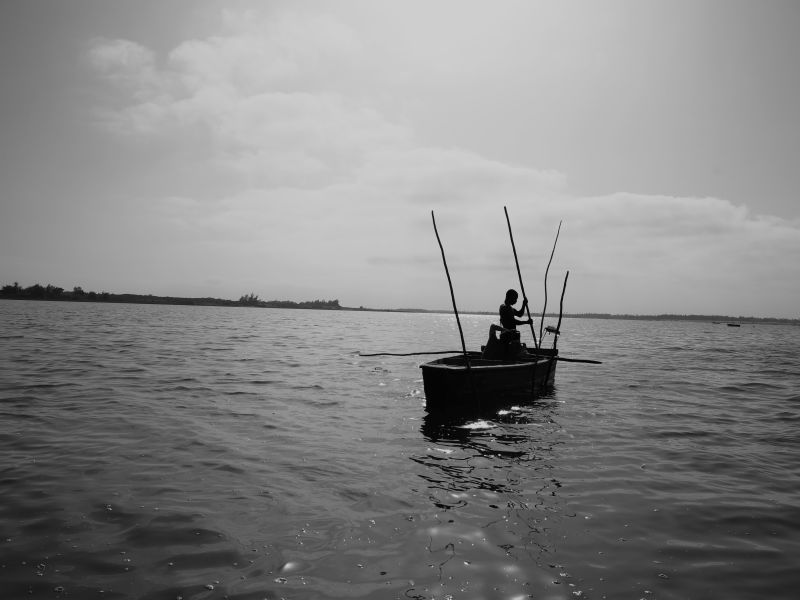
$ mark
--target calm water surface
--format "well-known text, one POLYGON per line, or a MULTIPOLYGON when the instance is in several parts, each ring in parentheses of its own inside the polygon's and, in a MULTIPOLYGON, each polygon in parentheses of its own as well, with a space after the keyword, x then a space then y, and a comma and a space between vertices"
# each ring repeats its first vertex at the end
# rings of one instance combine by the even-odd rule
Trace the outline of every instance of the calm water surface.
MULTIPOLYGON (((358 357, 358 352, 450 349, 459 345, 454 318, 444 315, 0 301, 0 598, 293 599, 330 598, 494 599, 657 598, 800 598, 800 434, 800 327, 565 319, 559 344, 564 356, 603 360, 603 366, 560 363, 554 393, 533 403, 476 419, 442 424, 426 417, 419 357, 358 357)), ((468 346, 479 347, 487 335, 491 317, 463 317, 468 346)))

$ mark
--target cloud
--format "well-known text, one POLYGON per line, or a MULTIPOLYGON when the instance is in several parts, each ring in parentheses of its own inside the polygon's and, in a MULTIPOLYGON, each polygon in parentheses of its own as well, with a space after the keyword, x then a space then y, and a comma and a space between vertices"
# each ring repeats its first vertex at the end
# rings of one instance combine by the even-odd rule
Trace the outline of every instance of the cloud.
POLYGON ((760 314, 762 306, 772 305, 776 313, 787 314, 790 299, 781 294, 769 298, 778 281, 800 279, 800 269, 790 257, 800 255, 800 229, 796 223, 773 217, 754 216, 744 207, 734 205, 724 199, 613 194, 600 197, 571 199, 561 204, 561 211, 566 225, 559 252, 567 254, 568 260, 584 277, 596 280, 586 292, 599 311, 602 305, 609 312, 692 312, 710 314, 760 314), (635 308, 637 304, 646 304, 648 308, 635 308))
POLYGON ((346 182, 357 182, 366 189, 390 190, 392 199, 420 204, 483 203, 489 195, 513 198, 563 190, 566 176, 554 170, 537 170, 493 161, 467 150, 419 146, 410 127, 391 120, 364 98, 348 94, 339 80, 344 72, 358 69, 356 57, 364 52, 360 41, 350 29, 327 17, 289 12, 265 18, 253 13, 240 14, 225 12, 223 34, 181 42, 159 62, 153 52, 129 40, 96 39, 89 53, 91 64, 111 83, 130 92, 130 102, 116 108, 103 107, 101 123, 120 135, 144 138, 178 139, 200 130, 210 147, 206 166, 239 181, 239 189, 305 188, 320 189, 346 182))
POLYGON ((182 42, 158 65, 154 53, 130 40, 95 39, 89 53, 91 65, 112 83, 131 92, 131 102, 114 110, 104 106, 99 118, 105 126, 123 136, 153 136, 167 139, 200 130, 212 146, 210 167, 238 176, 250 187, 320 186, 351 176, 366 152, 407 142, 408 130, 384 118, 374 108, 350 99, 335 89, 332 73, 340 73, 349 56, 359 48, 350 31, 334 21, 318 16, 284 14, 273 20, 225 13, 225 31, 222 35, 182 42))
MULTIPOLYGON (((356 305, 447 307, 449 300, 429 212, 434 209, 451 266, 467 308, 489 310, 501 301, 500 293, 517 281, 503 209, 508 206, 523 270, 537 294, 559 221, 565 222, 552 270, 552 286, 571 268, 569 311, 765 313, 759 306, 772 307, 773 314, 788 314, 789 300, 764 301, 762 290, 772 289, 776 280, 786 282, 780 290, 798 295, 799 270, 785 258, 800 255, 800 228, 796 222, 756 215, 724 199, 624 193, 582 197, 570 191, 567 173, 492 159, 474 150, 420 142, 412 125, 388 117, 371 98, 381 93, 360 93, 373 62, 364 58, 371 51, 353 30, 329 17, 292 12, 270 14, 225 12, 220 34, 185 41, 163 56, 129 40, 95 39, 88 54, 91 66, 120 93, 120 104, 101 107, 101 123, 117 135, 147 143, 152 140, 203 139, 204 151, 185 172, 210 173, 229 183, 223 191, 205 199, 168 192, 146 203, 142 219, 163 235, 161 255, 172 255, 175 262, 203 261, 209 278, 252 284, 246 265, 256 262, 261 273, 268 273, 270 285, 294 291, 301 280, 313 296, 335 295, 356 305)), ((264 296, 278 297, 282 294, 255 289, 264 296)))
POLYGON ((154 73, 155 63, 155 56, 152 51, 137 43, 128 40, 118 39, 96 38, 91 42, 88 57, 93 67, 118 82, 125 82, 138 86, 151 80, 148 75, 154 73))
POLYGON ((492 161, 475 153, 459 149, 447 149, 431 147, 410 147, 395 151, 373 153, 368 159, 362 172, 362 182, 368 185, 396 190, 414 204, 433 205, 456 203, 462 207, 466 204, 482 204, 494 198, 514 199, 559 192, 565 187, 566 179, 563 174, 553 170, 538 170, 492 161))

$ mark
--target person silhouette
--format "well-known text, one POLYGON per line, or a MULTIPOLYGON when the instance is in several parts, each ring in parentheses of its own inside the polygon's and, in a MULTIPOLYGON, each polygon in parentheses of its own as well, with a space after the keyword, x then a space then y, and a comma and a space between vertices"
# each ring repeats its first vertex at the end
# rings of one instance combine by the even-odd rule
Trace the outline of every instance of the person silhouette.
POLYGON ((515 318, 523 315, 528 303, 527 298, 523 299, 522 305, 520 309, 516 310, 512 307, 518 301, 518 293, 513 289, 509 289, 506 293, 504 304, 501 305, 499 310, 500 322, 505 329, 516 330, 516 325, 521 325, 532 324, 532 319, 520 320, 515 318))
POLYGON ((505 301, 499 310, 501 325, 491 324, 489 338, 483 349, 482 358, 497 360, 513 360, 526 353, 527 349, 520 341, 520 333, 516 330, 517 325, 531 324, 533 319, 519 320, 515 317, 522 316, 527 305, 527 299, 524 298, 521 309, 514 309, 513 305, 518 301, 518 294, 514 289, 509 289, 506 294, 505 301))

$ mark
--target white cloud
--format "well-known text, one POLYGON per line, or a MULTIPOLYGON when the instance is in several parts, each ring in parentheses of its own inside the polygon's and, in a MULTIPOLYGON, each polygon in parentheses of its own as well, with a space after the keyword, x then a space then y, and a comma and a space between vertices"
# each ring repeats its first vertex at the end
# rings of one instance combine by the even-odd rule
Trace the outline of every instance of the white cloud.
POLYGON ((95 38, 90 44, 88 54, 88 60, 93 68, 114 83, 132 92, 132 99, 147 103, 159 95, 165 84, 161 74, 157 71, 155 55, 153 51, 133 41, 122 39, 95 38))
POLYGON ((138 75, 152 71, 155 62, 153 52, 139 44, 128 40, 120 39, 113 40, 104 38, 98 38, 92 41, 89 52, 89 59, 94 67, 112 77, 122 74, 138 75))
POLYGON ((249 283, 244 265, 255 260, 273 284, 292 289, 298 279, 323 287, 317 293, 364 305, 446 307, 449 301, 430 221, 430 209, 434 209, 466 308, 491 309, 502 300, 501 291, 517 282, 502 206, 509 206, 521 261, 532 290, 543 272, 559 220, 565 224, 552 272, 551 286, 572 268, 570 311, 764 313, 758 306, 774 306, 774 314, 788 314, 788 300, 764 304, 760 294, 780 278, 796 296, 800 271, 785 258, 800 256, 800 226, 782 219, 755 216, 723 199, 620 193, 582 198, 569 191, 566 173, 489 159, 476 151, 418 143, 411 126, 391 120, 364 96, 348 92, 348 83, 369 50, 351 29, 327 17, 286 13, 270 19, 227 12, 220 35, 183 42, 161 60, 148 49, 127 40, 96 39, 89 55, 96 71, 128 94, 126 104, 104 108, 104 123, 121 135, 172 140, 201 130, 209 146, 196 170, 217 171, 232 183, 224 194, 206 202, 166 194, 145 217, 155 230, 173 232, 183 254, 208 266, 208 277, 249 283), (219 246, 225 247, 226 260, 220 259, 219 246))
POLYGON ((274 21, 226 14, 226 34, 182 43, 171 52, 159 68, 152 52, 127 40, 96 39, 90 53, 91 64, 110 81, 132 91, 131 102, 115 111, 104 107, 101 113, 101 122, 123 135, 156 135, 165 138, 184 135, 193 128, 209 133, 213 167, 229 170, 251 186, 295 186, 324 185, 349 175, 366 154, 380 146, 406 143, 408 132, 369 106, 347 98, 330 85, 335 68, 359 47, 349 30, 329 19, 285 14, 274 21))

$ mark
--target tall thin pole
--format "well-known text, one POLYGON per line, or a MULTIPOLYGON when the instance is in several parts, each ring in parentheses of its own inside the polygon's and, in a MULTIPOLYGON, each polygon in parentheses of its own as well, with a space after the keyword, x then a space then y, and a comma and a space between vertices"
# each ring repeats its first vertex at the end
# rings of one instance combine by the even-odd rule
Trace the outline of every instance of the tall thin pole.
POLYGON ((565 292, 569 275, 569 271, 567 271, 565 277, 563 285, 562 290, 560 301, 559 316, 556 328, 556 332, 554 337, 554 341, 553 348, 556 349, 557 340, 560 333, 560 328, 562 320, 563 312, 563 305, 565 292))
MULTIPOLYGON (((467 352, 462 328, 457 308, 451 279, 448 268, 442 243, 436 225, 435 217, 433 211, 431 211, 432 220, 434 229, 441 253, 450 291, 453 308, 456 319, 460 337, 463 352, 468 372, 470 369, 469 357, 467 352)), ((472 381, 470 371, 470 381, 472 381)), ((473 385, 473 395, 475 390, 473 385)))
POLYGON ((563 304, 566 287, 569 274, 567 270, 563 285, 560 302, 559 316, 558 321, 554 335, 553 346, 553 354, 548 369, 546 380, 549 380, 552 369, 557 359, 557 343, 560 333, 560 329, 563 313, 563 304))
POLYGON ((456 319, 460 337, 462 349, 471 390, 473 401, 479 407, 479 401, 474 382, 468 353, 466 347, 462 328, 457 308, 451 279, 447 265, 444 249, 439 235, 433 210, 431 214, 434 230, 441 253, 450 291, 453 308, 456 319))
POLYGON ((550 266, 553 258, 556 246, 560 232, 562 222, 560 221, 548 264, 546 270, 544 280, 544 305, 542 313, 542 317, 540 323, 540 338, 542 337, 543 333, 544 320, 546 312, 547 302, 547 279, 549 271, 550 266))
MULTIPOLYGON (((521 293, 523 297, 523 300, 527 299, 524 289, 523 279, 522 278, 517 254, 507 208, 504 205, 504 210, 507 222, 510 239, 514 256, 519 282, 521 293)), ((539 346, 531 317, 529 306, 526 304, 527 315, 530 322, 529 324, 534 343, 534 347, 538 350, 539 346)))

